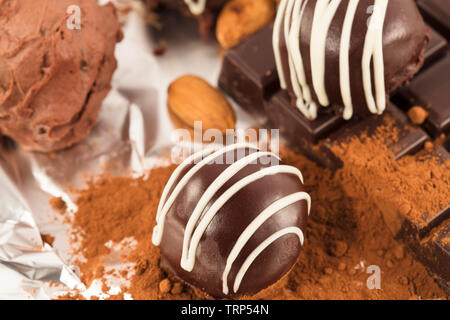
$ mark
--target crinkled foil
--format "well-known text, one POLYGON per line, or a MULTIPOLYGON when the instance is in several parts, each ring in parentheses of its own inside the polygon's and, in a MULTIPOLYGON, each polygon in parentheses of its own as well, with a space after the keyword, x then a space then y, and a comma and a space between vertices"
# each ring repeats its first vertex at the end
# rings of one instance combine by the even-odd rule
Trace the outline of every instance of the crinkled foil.
MULTIPOLYGON (((77 209, 67 188, 82 188, 87 177, 107 171, 114 174, 129 174, 133 172, 137 175, 144 173, 171 143, 170 137, 173 129, 166 111, 166 94, 169 83, 179 76, 190 73, 201 76, 216 85, 220 67, 219 48, 213 40, 205 41, 198 36, 197 26, 195 20, 181 20, 177 17, 170 17, 164 30, 156 33, 147 27, 142 11, 135 10, 128 14, 124 28, 125 39, 117 47, 116 55, 119 65, 112 83, 113 89, 104 102, 98 123, 88 138, 72 148, 53 154, 28 153, 18 148, 0 153, 0 299, 52 299, 66 290, 75 289, 85 289, 79 278, 77 268, 71 264, 68 225, 64 223, 63 218, 50 207, 49 198, 62 197, 68 205, 69 213, 74 213, 77 209), (152 49, 162 38, 167 39, 167 52, 162 56, 155 56, 152 49), (44 243, 40 234, 50 234, 56 238, 52 246, 44 243)), ((237 113, 238 127, 246 128, 252 124, 245 115, 237 113)))

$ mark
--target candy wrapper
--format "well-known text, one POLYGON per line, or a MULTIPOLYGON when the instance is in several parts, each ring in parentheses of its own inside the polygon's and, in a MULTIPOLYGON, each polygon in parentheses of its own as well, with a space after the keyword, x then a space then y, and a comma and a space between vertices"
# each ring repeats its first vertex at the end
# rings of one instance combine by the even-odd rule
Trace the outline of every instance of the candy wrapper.
MULTIPOLYGON (((213 39, 206 41, 199 38, 195 21, 184 20, 180 22, 178 17, 169 18, 166 28, 157 35, 148 26, 144 20, 144 10, 139 3, 133 3, 134 8, 127 14, 123 28, 125 38, 116 48, 118 67, 115 73, 110 94, 105 99, 97 125, 87 139, 67 150, 51 154, 29 153, 15 146, 2 153, 0 172, 0 299, 51 299, 68 290, 77 289, 87 297, 99 291, 98 287, 85 288, 79 278, 79 274, 70 259, 69 228, 48 204, 51 197, 61 197, 67 204, 69 214, 77 211, 71 194, 67 192, 68 185, 75 189, 82 188, 87 177, 101 173, 141 175, 154 165, 161 153, 170 150, 172 126, 166 111, 166 93, 169 83, 179 76, 189 73, 199 75, 215 85, 220 66, 219 49, 213 39), (157 37, 163 37, 168 40, 166 53, 161 56, 155 56, 152 49, 159 44, 157 37), (52 247, 43 241, 41 236, 48 233, 56 237, 52 247), (187 24, 180 28, 179 23, 187 24)), ((252 122, 240 113, 238 127, 247 128, 252 122)))

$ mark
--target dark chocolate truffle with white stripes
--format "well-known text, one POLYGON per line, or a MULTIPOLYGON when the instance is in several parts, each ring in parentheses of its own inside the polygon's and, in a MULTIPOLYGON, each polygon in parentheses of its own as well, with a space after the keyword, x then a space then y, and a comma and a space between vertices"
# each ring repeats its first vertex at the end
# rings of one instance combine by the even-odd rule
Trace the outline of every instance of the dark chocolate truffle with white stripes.
POLYGON ((315 119, 320 111, 324 111, 322 107, 333 106, 342 111, 343 119, 350 119, 354 114, 365 115, 383 113, 389 101, 387 95, 406 82, 419 70, 423 63, 425 48, 428 41, 427 29, 419 12, 414 0, 281 0, 274 26, 273 45, 281 87, 287 89, 292 99, 293 106, 298 108, 308 119, 315 119))
POLYGON ((305 191, 301 172, 295 167, 283 165, 274 153, 260 151, 251 145, 238 144, 225 147, 207 149, 196 153, 187 159, 174 171, 163 192, 157 214, 157 224, 153 233, 153 243, 161 248, 161 267, 194 287, 215 298, 233 298, 245 295, 251 295, 274 284, 288 272, 296 262, 304 242, 304 235, 311 204, 311 198, 305 191))

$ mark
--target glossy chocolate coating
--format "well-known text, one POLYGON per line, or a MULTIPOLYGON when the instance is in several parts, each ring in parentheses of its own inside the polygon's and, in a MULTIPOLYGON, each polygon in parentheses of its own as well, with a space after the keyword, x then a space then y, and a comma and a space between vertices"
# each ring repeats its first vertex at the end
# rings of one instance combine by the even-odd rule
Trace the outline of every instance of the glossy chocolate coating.
MULTIPOLYGON (((425 25, 416 5, 413 0, 396 0, 389 1, 383 31, 383 47, 386 93, 390 93, 412 77, 422 66, 425 46, 427 42, 427 31, 425 25)), ((361 64, 368 20, 370 16, 370 7, 374 4, 374 0, 361 0, 358 6, 352 28, 350 46, 350 83, 354 114, 366 115, 370 114, 366 101, 363 87, 362 72, 361 64)), ((342 1, 331 24, 326 42, 325 85, 330 104, 336 106, 343 106, 340 88, 339 55, 342 28, 349 1, 342 1)), ((306 5, 302 22, 300 38, 300 49, 302 54, 306 77, 308 85, 313 89, 311 70, 310 47, 311 31, 315 7, 317 0, 310 0, 306 5)), ((280 45, 283 67, 288 86, 288 91, 295 102, 295 96, 290 81, 287 50, 282 31, 280 37, 280 45)), ((312 89, 313 100, 318 101, 316 94, 312 89)), ((319 112, 324 110, 320 107, 319 112)))
POLYGON ((273 23, 270 23, 258 31, 233 49, 226 51, 219 79, 219 87, 223 89, 235 100, 239 103, 241 107, 254 116, 260 119, 266 116, 261 110, 266 100, 279 90, 279 83, 272 46, 270 41, 273 31, 273 23))
MULTIPOLYGON (((296 175, 284 173, 269 175, 250 184, 239 191, 223 205, 208 226, 198 246, 195 264, 192 272, 185 271, 180 264, 185 228, 194 209, 201 197, 214 180, 230 165, 211 163, 202 167, 189 181, 170 208, 166 217, 161 244, 161 266, 182 280, 215 298, 229 298, 253 294, 275 283, 290 270, 297 260, 301 247, 298 236, 292 234, 284 235, 265 249, 252 264, 245 275, 238 291, 234 293, 232 289, 236 274, 249 254, 263 241, 276 232, 284 228, 294 226, 305 232, 308 213, 307 202, 303 200, 292 204, 279 211, 261 225, 248 241, 232 266, 228 279, 229 295, 224 294, 222 288, 222 277, 229 254, 242 232, 264 209, 274 202, 290 194, 304 191, 304 187, 296 175)), ((248 175, 271 166, 265 161, 249 164, 229 179, 208 204, 202 214, 231 186, 248 175)), ((194 165, 188 165, 181 173, 174 185, 175 186, 194 165)), ((237 156, 235 151, 230 151, 221 157, 237 156)), ((245 149, 246 154, 251 149, 245 149)))

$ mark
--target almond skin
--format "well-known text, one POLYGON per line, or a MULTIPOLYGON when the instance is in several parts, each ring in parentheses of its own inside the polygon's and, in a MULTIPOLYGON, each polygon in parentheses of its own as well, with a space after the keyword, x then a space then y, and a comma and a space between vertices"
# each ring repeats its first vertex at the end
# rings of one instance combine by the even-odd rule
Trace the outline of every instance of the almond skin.
POLYGON ((216 34, 218 41, 224 49, 229 49, 233 47, 274 19, 276 11, 276 2, 273 0, 230 0, 222 10, 219 16, 217 23, 216 34))
POLYGON ((202 121, 203 130, 214 129, 219 129, 224 135, 227 129, 235 129, 236 120, 234 112, 224 95, 217 89, 201 78, 193 75, 186 75, 177 79, 169 86, 168 93, 168 104, 169 114, 172 120, 173 124, 177 127, 193 130, 194 126, 194 121, 202 121))

